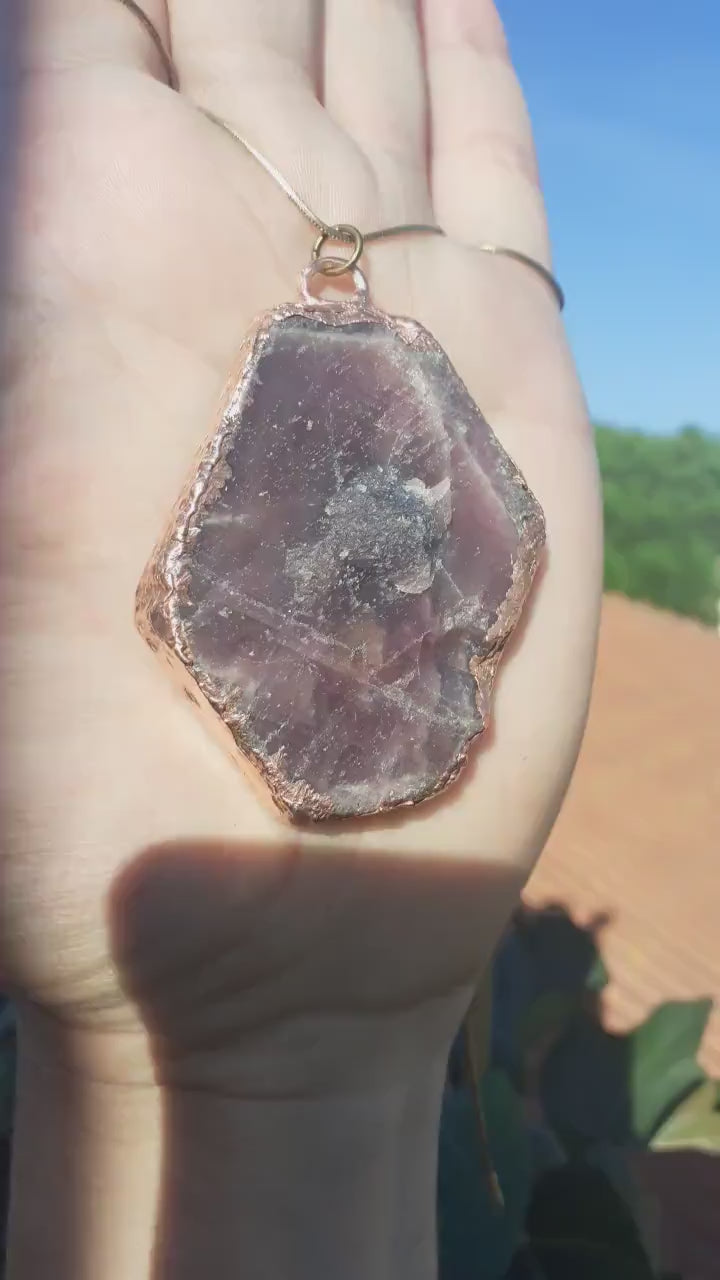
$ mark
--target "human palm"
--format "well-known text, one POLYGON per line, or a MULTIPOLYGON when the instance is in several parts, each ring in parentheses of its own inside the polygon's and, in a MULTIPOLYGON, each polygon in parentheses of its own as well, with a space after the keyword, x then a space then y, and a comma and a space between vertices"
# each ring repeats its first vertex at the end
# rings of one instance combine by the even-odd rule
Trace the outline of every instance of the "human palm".
MULTIPOLYGON (((159 83, 151 44, 135 19, 114 1, 44 0, 30 46, 34 74, 22 150, 2 448, 2 552, 6 847, 3 856, 2 967, 19 996, 58 1015, 68 1025, 144 1043, 146 1027, 171 1048, 160 1070, 177 1078, 257 1086, 258 1079, 284 1083, 367 1069, 381 1042, 389 1058, 446 1048, 477 976, 556 814, 576 755, 591 677, 600 577, 598 501, 592 437, 554 299, 545 285, 523 266, 472 247, 490 239, 547 259, 545 224, 524 112, 490 1, 427 0, 380 3, 328 0, 320 34, 313 1, 176 0, 169 6, 181 95, 159 83), (313 231, 253 158, 196 108, 209 106, 266 154, 322 217, 370 228, 405 221, 439 221, 449 234, 372 245, 364 260, 374 300, 389 311, 413 315, 434 332, 543 505, 548 527, 547 557, 520 633, 501 669, 493 725, 458 785, 413 813, 343 829, 298 831, 283 822, 206 736, 134 631, 135 585, 209 425, 245 331, 257 313, 294 296, 313 231)), ((167 17, 158 1, 146 9, 162 29, 167 17)))

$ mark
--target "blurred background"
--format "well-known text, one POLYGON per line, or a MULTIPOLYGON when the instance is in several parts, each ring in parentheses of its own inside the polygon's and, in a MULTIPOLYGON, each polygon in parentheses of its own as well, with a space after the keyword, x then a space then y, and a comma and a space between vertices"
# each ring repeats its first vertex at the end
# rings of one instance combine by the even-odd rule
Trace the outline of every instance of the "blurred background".
POLYGON ((447 1196, 442 1257, 447 1280, 512 1277, 718 1280, 720 1271, 720 465, 720 4, 712 0, 500 0, 499 7, 532 116, 553 240, 555 269, 567 293, 567 326, 596 429, 606 521, 605 596, 597 671, 587 735, 567 801, 474 1011, 476 1045, 491 1021, 482 1089, 490 1153, 505 1194, 505 1214, 492 1214, 492 1192, 476 1181, 473 1208, 459 1209, 469 1173, 466 1097, 457 1089, 448 1103, 440 1193, 447 1196))
MULTIPOLYGON (((607 998, 616 1023, 640 1015, 656 996, 720 995, 720 881, 717 870, 720 836, 720 251, 720 7, 715 0, 543 0, 501 0, 499 7, 533 120, 554 245, 556 271, 567 292, 567 324, 595 425, 606 507, 606 599, 592 719, 573 790, 528 895, 535 905, 548 891, 584 911, 604 910, 613 920, 604 933, 608 960, 620 973, 607 998)), ((714 1013, 703 1040, 702 1061, 720 1076, 720 1014, 714 1013)))

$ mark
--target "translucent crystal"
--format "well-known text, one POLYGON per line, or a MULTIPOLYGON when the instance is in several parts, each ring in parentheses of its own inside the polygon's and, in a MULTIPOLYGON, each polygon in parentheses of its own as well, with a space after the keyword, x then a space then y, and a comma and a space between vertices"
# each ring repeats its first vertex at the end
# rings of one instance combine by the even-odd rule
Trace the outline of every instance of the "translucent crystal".
POLYGON ((207 702, 229 731, 235 748, 258 768, 283 811, 315 819, 366 815, 430 797, 458 775, 471 740, 485 728, 498 660, 526 599, 544 539, 543 512, 435 340, 421 326, 356 302, 287 305, 264 317, 248 344, 245 364, 208 446, 139 587, 138 623, 152 646, 163 650, 184 677, 189 697, 207 702))

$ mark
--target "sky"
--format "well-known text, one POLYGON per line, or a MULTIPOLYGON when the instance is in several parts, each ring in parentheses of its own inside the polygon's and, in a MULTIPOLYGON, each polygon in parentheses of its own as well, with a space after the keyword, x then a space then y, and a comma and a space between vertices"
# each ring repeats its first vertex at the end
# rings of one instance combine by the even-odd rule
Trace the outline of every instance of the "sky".
POLYGON ((552 235, 555 270, 567 294, 566 321, 594 420, 667 432, 689 422, 720 432, 720 0, 500 0, 499 6, 532 117, 552 235))

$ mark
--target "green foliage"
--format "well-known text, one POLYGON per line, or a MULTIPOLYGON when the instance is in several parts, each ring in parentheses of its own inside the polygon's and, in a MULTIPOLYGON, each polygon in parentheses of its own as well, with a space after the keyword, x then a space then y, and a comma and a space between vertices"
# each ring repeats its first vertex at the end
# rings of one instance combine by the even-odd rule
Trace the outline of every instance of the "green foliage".
POLYGON ((440 1270, 443 1280, 501 1280, 522 1238, 524 1220, 531 1189, 531 1159, 529 1135, 520 1100, 506 1075, 501 1070, 490 1070, 484 1075, 481 1087, 481 1101, 487 1125, 487 1142, 493 1165, 501 1186, 504 1204, 500 1209, 492 1197, 475 1102, 469 1088, 448 1089, 444 1099, 440 1139, 438 1187, 438 1227, 440 1270))
POLYGON ((599 993, 607 986, 609 980, 609 976, 603 959, 599 952, 598 952, 587 974, 585 986, 588 992, 599 993))
POLYGON ((557 907, 541 912, 521 911, 496 958, 491 1061, 505 1067, 490 1074, 503 1082, 499 1096, 482 1087, 489 1142, 484 1162, 470 1097, 444 1110, 440 1149, 439 1208, 442 1280, 663 1280, 657 1199, 638 1174, 629 1153, 639 1148, 661 1152, 692 1148, 708 1153, 720 1153, 720 1085, 706 1079, 696 1057, 710 1012, 710 1000, 665 1003, 629 1035, 611 1035, 602 1026, 598 997, 608 979, 594 939, 605 923, 600 917, 591 929, 581 930, 557 907), (499 1212, 488 1192, 487 1155, 497 1170, 508 1208, 499 1212), (541 1125, 519 1129, 527 1102, 541 1125), (528 1197, 527 1138, 531 1153, 528 1197), (514 1104, 508 1095, 512 1080, 517 1096, 514 1104), (521 1204, 527 1205, 523 1224, 518 1216, 521 1204), (501 1270, 515 1243, 511 1263, 501 1270))
POLYGON ((649 1142, 661 1124, 705 1078, 696 1057, 712 1007, 710 999, 681 1003, 667 1003, 659 1007, 630 1037, 630 1089, 633 1134, 641 1141, 649 1142))
MULTIPOLYGON (((612 1035, 604 1030, 593 1011, 579 1007, 570 1017, 543 1060, 540 1076, 542 1101, 546 1117, 571 1157, 578 1157, 600 1141, 626 1146, 647 1145, 685 1102, 706 1080, 696 1058, 712 1005, 710 999, 679 1003, 669 1002, 659 1007, 635 1031, 627 1035, 612 1035)), ((691 1145, 689 1129, 685 1129, 686 1145, 691 1145)), ((710 1128, 714 1133, 719 1116, 710 1128)))
POLYGON ((545 1057, 540 1070, 540 1090, 544 1115, 571 1158, 580 1158, 596 1143, 602 1141, 620 1145, 629 1143, 632 1139, 631 1102, 628 1089, 629 1049, 627 1038, 608 1034, 592 1013, 580 1009, 570 1020, 545 1057))
POLYGON ((672 436, 657 436, 599 425, 595 432, 603 486, 605 522, 605 587, 713 625, 717 622, 717 603, 720 592, 720 438, 688 426, 672 436))
POLYGON ((717 1081, 706 1080, 691 1093, 660 1125, 654 1134, 650 1145, 654 1151, 668 1151, 693 1149, 720 1156, 720 1086, 717 1081))

